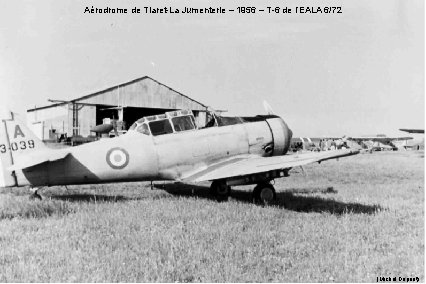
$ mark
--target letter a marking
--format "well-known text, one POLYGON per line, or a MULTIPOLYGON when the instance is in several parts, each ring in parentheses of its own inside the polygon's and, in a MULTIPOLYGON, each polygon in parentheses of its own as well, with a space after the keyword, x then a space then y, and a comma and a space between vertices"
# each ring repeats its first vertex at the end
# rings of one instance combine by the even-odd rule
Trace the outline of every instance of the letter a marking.
POLYGON ((25 137, 25 136, 19 126, 20 125, 17 125, 15 126, 14 139, 16 139, 18 135, 23 136, 21 137, 25 137))

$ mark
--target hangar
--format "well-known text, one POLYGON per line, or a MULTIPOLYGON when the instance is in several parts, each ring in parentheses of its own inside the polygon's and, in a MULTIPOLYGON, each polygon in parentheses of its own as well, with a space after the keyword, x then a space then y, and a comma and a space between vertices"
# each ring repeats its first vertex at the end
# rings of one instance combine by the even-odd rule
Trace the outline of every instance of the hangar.
POLYGON ((188 109, 193 111, 196 121, 199 126, 205 125, 207 117, 207 106, 147 76, 145 76, 115 86, 68 101, 60 101, 48 106, 31 108, 27 110, 27 120, 28 124, 39 138, 45 141, 52 140, 56 140, 60 137, 74 138, 79 137, 91 137, 94 133, 90 130, 97 125, 103 124, 106 120, 113 119, 117 120, 117 124, 121 130, 127 130, 134 121, 144 116, 160 114, 169 111, 180 109, 188 109))

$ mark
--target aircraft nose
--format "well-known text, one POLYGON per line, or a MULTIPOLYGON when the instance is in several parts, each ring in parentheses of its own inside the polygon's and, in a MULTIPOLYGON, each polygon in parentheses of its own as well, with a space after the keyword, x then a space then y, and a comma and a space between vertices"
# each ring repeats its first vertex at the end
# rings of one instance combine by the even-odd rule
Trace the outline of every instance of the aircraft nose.
POLYGON ((273 154, 274 156, 286 154, 291 145, 292 132, 288 126, 282 118, 277 116, 275 116, 266 120, 268 124, 271 131, 274 145, 274 149, 273 154))

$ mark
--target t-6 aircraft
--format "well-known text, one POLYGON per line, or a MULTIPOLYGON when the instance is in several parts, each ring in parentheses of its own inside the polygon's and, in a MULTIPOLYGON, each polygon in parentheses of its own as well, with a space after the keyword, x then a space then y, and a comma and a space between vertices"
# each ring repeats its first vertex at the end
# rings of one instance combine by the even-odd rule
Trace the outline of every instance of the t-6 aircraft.
POLYGON ((290 145, 292 132, 282 118, 272 114, 249 117, 222 117, 213 114, 213 119, 202 128, 197 127, 192 112, 187 110, 178 110, 159 115, 144 117, 136 121, 126 134, 109 139, 104 139, 74 147, 59 149, 50 149, 41 141, 21 122, 16 114, 9 112, 2 116, 2 123, 0 129, 0 187, 30 186, 36 197, 41 198, 36 191, 45 186, 106 183, 130 181, 146 181, 169 180, 181 182, 193 182, 212 181, 210 190, 220 200, 227 200, 232 186, 254 184, 253 197, 256 202, 269 203, 276 198, 275 188, 269 183, 276 178, 287 176, 290 168, 356 154, 357 150, 344 150, 302 154, 286 155, 290 145))
POLYGON ((398 148, 395 144, 394 142, 399 141, 405 141, 413 139, 413 137, 388 137, 382 134, 378 134, 377 136, 371 136, 351 137, 347 137, 348 140, 351 140, 356 142, 361 145, 364 145, 367 149, 371 151, 380 150, 398 150, 398 148))
POLYGON ((346 136, 338 137, 325 136, 323 137, 308 137, 292 138, 291 142, 291 149, 295 152, 300 150, 315 151, 329 150, 342 149, 350 148, 348 144, 347 145, 347 140, 346 136))

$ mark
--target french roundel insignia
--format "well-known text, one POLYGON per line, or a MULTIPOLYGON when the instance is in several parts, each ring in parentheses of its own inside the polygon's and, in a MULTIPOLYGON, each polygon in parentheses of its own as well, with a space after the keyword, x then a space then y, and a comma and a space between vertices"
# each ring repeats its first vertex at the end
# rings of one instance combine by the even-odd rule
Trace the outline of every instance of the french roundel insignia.
POLYGON ((124 149, 122 148, 116 147, 109 150, 106 155, 106 161, 111 168, 116 169, 122 169, 126 167, 128 165, 129 161, 129 156, 128 152, 124 149))

